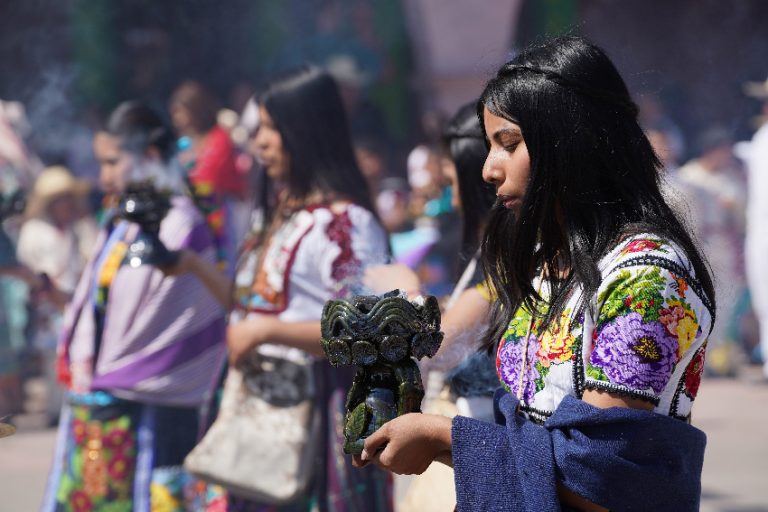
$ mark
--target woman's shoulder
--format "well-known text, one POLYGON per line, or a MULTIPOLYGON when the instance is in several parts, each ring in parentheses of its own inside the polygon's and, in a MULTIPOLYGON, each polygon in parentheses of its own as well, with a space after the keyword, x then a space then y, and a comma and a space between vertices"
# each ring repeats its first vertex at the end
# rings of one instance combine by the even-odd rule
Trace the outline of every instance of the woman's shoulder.
POLYGON ((602 259, 599 265, 601 272, 604 277, 622 268, 641 266, 657 266, 688 275, 692 278, 696 278, 695 272, 689 256, 679 245, 664 236, 652 233, 638 233, 626 237, 619 241, 602 259))
POLYGON ((644 312, 656 312, 664 303, 675 304, 684 302, 697 311, 700 319, 699 324, 708 327, 714 318, 714 304, 697 276, 690 258, 679 245, 664 237, 650 233, 640 233, 624 239, 602 260, 600 266, 602 278, 598 291, 597 302, 604 307, 617 301, 628 308, 644 312))
POLYGON ((340 224, 349 225, 350 228, 355 228, 364 230, 369 229, 382 229, 378 220, 374 214, 366 208, 355 203, 347 201, 335 201, 335 202, 307 208, 313 215, 317 223, 322 226, 326 226, 329 224, 340 224))

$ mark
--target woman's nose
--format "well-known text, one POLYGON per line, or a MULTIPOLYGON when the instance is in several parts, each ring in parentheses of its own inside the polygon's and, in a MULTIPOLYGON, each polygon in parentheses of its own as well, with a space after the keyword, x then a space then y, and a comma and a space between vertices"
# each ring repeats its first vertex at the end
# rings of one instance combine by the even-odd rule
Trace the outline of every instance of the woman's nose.
POLYGON ((504 178, 504 175, 502 171, 494 166, 488 159, 483 167, 482 174, 483 180, 488 183, 494 185, 498 185, 502 183, 504 178))

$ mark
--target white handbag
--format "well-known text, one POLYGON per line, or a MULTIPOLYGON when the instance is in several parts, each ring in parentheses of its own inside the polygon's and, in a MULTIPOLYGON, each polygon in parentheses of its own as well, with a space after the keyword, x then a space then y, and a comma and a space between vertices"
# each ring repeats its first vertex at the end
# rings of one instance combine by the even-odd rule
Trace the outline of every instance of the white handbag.
POLYGON ((304 353, 295 349, 286 351, 285 347, 261 346, 252 356, 244 368, 230 368, 225 384, 219 414, 208 432, 185 460, 185 468, 195 476, 210 483, 221 485, 234 495, 267 504, 284 504, 301 497, 307 490, 312 480, 315 454, 319 443, 320 411, 313 403, 314 381, 311 359, 304 353))

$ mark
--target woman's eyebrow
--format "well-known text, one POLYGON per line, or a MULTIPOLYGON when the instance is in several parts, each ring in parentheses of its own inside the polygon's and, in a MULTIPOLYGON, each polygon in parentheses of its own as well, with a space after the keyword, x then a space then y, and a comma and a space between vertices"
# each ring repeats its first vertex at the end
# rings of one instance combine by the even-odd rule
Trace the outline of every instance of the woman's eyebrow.
POLYGON ((521 137, 521 133, 519 129, 515 128, 501 128, 493 133, 493 137, 498 140, 502 137, 505 136, 517 137, 521 137))

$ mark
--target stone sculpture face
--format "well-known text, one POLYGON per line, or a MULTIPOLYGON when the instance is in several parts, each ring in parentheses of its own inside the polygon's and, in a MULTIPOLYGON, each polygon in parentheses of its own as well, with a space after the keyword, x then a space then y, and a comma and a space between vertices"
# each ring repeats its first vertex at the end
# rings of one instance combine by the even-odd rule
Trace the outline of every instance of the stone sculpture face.
POLYGON ((419 412, 424 390, 416 360, 435 355, 444 337, 440 327, 440 311, 436 298, 431 296, 411 302, 404 298, 396 290, 381 296, 359 296, 348 300, 333 300, 326 303, 321 319, 322 347, 332 365, 336 366, 353 364, 359 367, 348 395, 346 406, 344 451, 351 454, 361 452, 366 438, 388 421, 397 416, 412 412, 419 412))

